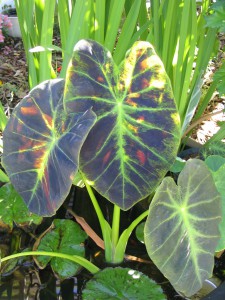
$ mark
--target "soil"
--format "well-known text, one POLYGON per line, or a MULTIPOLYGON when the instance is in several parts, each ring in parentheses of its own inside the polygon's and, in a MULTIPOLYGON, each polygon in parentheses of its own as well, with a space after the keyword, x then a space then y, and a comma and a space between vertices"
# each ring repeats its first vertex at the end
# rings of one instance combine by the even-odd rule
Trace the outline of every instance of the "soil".
POLYGON ((6 114, 9 117, 13 109, 18 102, 27 94, 29 90, 28 81, 28 76, 26 60, 22 40, 19 38, 15 38, 7 37, 3 45, 0 44, 0 99, 2 103, 5 108, 6 114))

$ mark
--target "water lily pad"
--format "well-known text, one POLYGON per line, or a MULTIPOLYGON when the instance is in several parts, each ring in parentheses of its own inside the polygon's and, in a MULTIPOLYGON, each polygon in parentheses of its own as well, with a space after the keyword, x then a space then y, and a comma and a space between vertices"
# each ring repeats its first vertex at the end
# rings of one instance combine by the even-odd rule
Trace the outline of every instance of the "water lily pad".
POLYGON ((201 288, 204 281, 211 277, 214 264, 214 254, 220 237, 219 228, 219 224, 221 221, 221 198, 216 188, 212 175, 203 161, 196 159, 192 159, 187 162, 178 179, 177 186, 171 177, 166 177, 158 188, 150 205, 150 209, 145 228, 145 242, 148 253, 150 257, 159 269, 172 284, 176 290, 188 297, 193 295, 201 288))
POLYGON ((126 300, 164 300, 166 299, 160 286, 158 285, 152 280, 141 272, 127 268, 116 267, 118 268, 107 268, 95 274, 91 280, 87 282, 86 286, 82 293, 82 299, 87 300, 97 300, 104 299, 113 300, 117 299, 126 300))
MULTIPOLYGON (((85 253, 84 242, 87 237, 86 233, 80 228, 78 224, 70 220, 64 220, 54 219, 53 224, 47 232, 41 239, 37 249, 39 251, 59 252, 64 254, 77 255, 84 257, 85 253)), ((80 269, 79 265, 68 260, 59 258, 43 256, 39 256, 35 258, 35 259, 40 268, 45 268, 49 262, 54 272, 60 279, 64 279, 73 276, 80 269)))
POLYGON ((36 224, 40 224, 42 220, 42 217, 41 217, 29 212, 28 209, 21 196, 19 195, 11 184, 6 184, 0 188, 0 229, 7 230, 12 230, 13 226, 13 222, 14 222, 19 226, 24 226, 28 225, 32 223, 36 224))

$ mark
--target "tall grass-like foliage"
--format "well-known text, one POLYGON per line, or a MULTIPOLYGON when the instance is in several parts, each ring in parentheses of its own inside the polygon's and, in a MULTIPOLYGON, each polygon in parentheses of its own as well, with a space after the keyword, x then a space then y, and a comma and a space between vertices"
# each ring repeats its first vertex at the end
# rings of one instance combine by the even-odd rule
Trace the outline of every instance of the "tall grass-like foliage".
MULTIPOLYGON (((106 46, 112 53, 117 43, 115 54, 116 63, 123 59, 126 52, 134 41, 138 39, 143 31, 137 25, 143 23, 142 16, 147 14, 145 0, 137 1, 113 0, 60 0, 57 2, 50 0, 26 0, 22 1, 16 0, 16 7, 20 25, 28 63, 29 67, 29 77, 30 87, 34 86, 46 79, 53 78, 56 76, 51 64, 52 56, 50 48, 52 45, 52 39, 54 23, 54 15, 57 10, 60 33, 63 61, 60 77, 65 77, 66 69, 73 52, 73 48, 77 41, 82 38, 90 38, 95 40, 106 46), (35 48, 40 45, 39 52, 29 51, 31 48, 35 48)), ((144 29, 147 29, 146 23, 144 29)))
POLYGON ((176 101, 183 126, 183 132, 184 132, 192 118, 201 96, 201 86, 203 82, 203 76, 217 43, 217 28, 211 28, 207 27, 205 18, 209 11, 211 1, 203 0, 198 6, 196 0, 185 0, 169 1, 151 0, 150 18, 152 21, 147 39, 153 43, 162 59, 171 81, 176 101))
POLYGON ((22 37, 26 55, 28 66, 29 80, 29 84, 31 88, 35 86, 39 83, 47 79, 57 77, 52 67, 52 52, 46 48, 52 44, 53 30, 54 23, 55 1, 49 0, 25 0, 23 1, 15 0, 16 9, 21 30, 22 37), (35 47, 38 46, 46 47, 44 51, 38 52, 31 52, 30 49, 35 47))
MULTIPOLYGON (((68 64, 73 52, 73 48, 77 41, 83 38, 90 38, 102 44, 112 52, 114 60, 118 65, 123 59, 126 52, 136 40, 146 40, 152 43, 163 62, 170 79, 183 127, 184 134, 199 104, 204 73, 217 45, 217 36, 218 28, 214 27, 210 28, 206 21, 206 17, 209 13, 211 0, 204 0, 199 3, 194 0, 150 0, 146 6, 146 0, 61 0, 57 2, 49 0, 26 0, 22 1, 16 0, 16 6, 20 24, 29 67, 30 86, 32 87, 43 80, 57 77, 52 67, 52 55, 49 49, 52 43, 52 38, 54 22, 54 12, 58 18, 60 33, 63 62, 60 77, 64 78, 68 64), (42 45, 43 52, 30 52, 29 49, 42 45)), ((214 84, 202 102, 205 109, 217 84, 214 84)), ((200 109, 200 117, 204 109, 200 109)))

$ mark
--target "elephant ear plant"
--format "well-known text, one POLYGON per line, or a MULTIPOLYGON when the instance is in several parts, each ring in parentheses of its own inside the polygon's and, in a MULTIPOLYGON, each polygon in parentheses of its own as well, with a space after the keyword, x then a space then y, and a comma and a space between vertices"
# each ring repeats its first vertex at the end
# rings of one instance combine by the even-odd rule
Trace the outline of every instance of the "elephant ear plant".
MULTIPOLYGON (((205 279, 211 276, 213 265, 213 255, 220 237, 218 227, 221 217, 220 197, 210 172, 202 161, 194 159, 189 161, 180 175, 176 186, 172 178, 165 176, 175 160, 180 142, 180 123, 169 79, 159 58, 151 45, 147 42, 136 42, 128 52, 120 66, 115 65, 110 52, 98 43, 91 40, 81 40, 75 45, 73 57, 68 67, 66 78, 46 81, 34 88, 15 109, 3 133, 3 165, 14 187, 23 198, 30 211, 43 216, 54 215, 68 194, 77 172, 82 176, 100 223, 104 244, 106 261, 117 264, 123 261, 128 238, 135 227, 147 217, 144 233, 147 251, 155 264, 171 282, 177 291, 189 296, 198 291, 205 279), (137 217, 119 236, 120 218, 120 210, 128 210, 137 203, 155 192, 150 209, 137 217), (108 223, 104 217, 93 192, 93 188, 114 204, 112 225, 108 223)), ((30 255, 60 256, 80 264, 96 275, 95 281, 100 284, 90 283, 90 290, 99 285, 99 297, 111 296, 117 299, 125 299, 126 288, 122 291, 102 289, 103 279, 112 278, 109 272, 114 272, 126 282, 123 271, 110 267, 106 276, 102 275, 98 268, 84 258, 66 253, 37 251, 15 254, 19 256, 30 255)), ((163 299, 159 291, 159 298, 148 292, 133 299, 163 299)), ((134 271, 130 270, 124 272, 133 278, 142 278, 139 273, 134 276, 134 271)), ((87 289, 84 293, 84 299, 94 299, 87 289)), ((16 255, 2 258, 3 262, 16 255)))

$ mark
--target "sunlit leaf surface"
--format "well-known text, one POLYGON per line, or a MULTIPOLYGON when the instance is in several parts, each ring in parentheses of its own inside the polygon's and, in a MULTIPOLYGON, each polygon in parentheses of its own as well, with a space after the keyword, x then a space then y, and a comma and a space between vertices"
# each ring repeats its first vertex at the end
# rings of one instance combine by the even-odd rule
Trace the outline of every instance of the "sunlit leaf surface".
POLYGON ((80 169, 98 192, 111 201, 126 210, 151 193, 162 179, 175 159, 180 136, 179 117, 175 105, 168 77, 160 60, 149 43, 145 42, 136 42, 119 68, 114 64, 110 52, 96 42, 88 40, 81 40, 75 47, 74 55, 67 74, 64 100, 68 111, 85 111, 92 107, 98 118, 96 123, 84 144, 81 151, 80 169))
POLYGON ((78 167, 78 159, 81 146, 95 120, 95 114, 90 110, 78 114, 74 113, 66 115, 63 108, 63 100, 64 80, 56 79, 44 82, 33 89, 21 102, 15 109, 12 115, 3 134, 3 154, 2 161, 12 183, 27 204, 30 211, 34 212, 41 215, 53 215, 62 203, 69 192, 76 171, 78 167))
POLYGON ((114 299, 121 300, 165 300, 166 298, 160 286, 141 272, 127 268, 116 267, 118 268, 107 268, 95 274, 93 278, 87 282, 86 286, 82 293, 82 299, 86 300, 101 299, 116 300, 114 299))
POLYGON ((42 220, 42 217, 32 214, 28 211, 27 207, 24 202, 20 195, 18 194, 11 184, 6 184, 0 188, 0 229, 1 231, 5 231, 12 230, 13 228, 13 224, 16 223, 18 227, 19 226, 26 226, 32 224, 40 224, 42 220))
POLYGON ((194 159, 187 162, 183 170, 179 175, 177 186, 171 177, 166 177, 158 188, 154 197, 150 205, 150 210, 145 229, 145 242, 147 249, 149 255, 159 269, 169 280, 177 291, 181 292, 186 296, 190 296, 197 292, 201 287, 204 280, 211 277, 214 264, 214 253, 220 236, 218 226, 221 220, 221 199, 215 185, 211 174, 204 162, 194 159))

